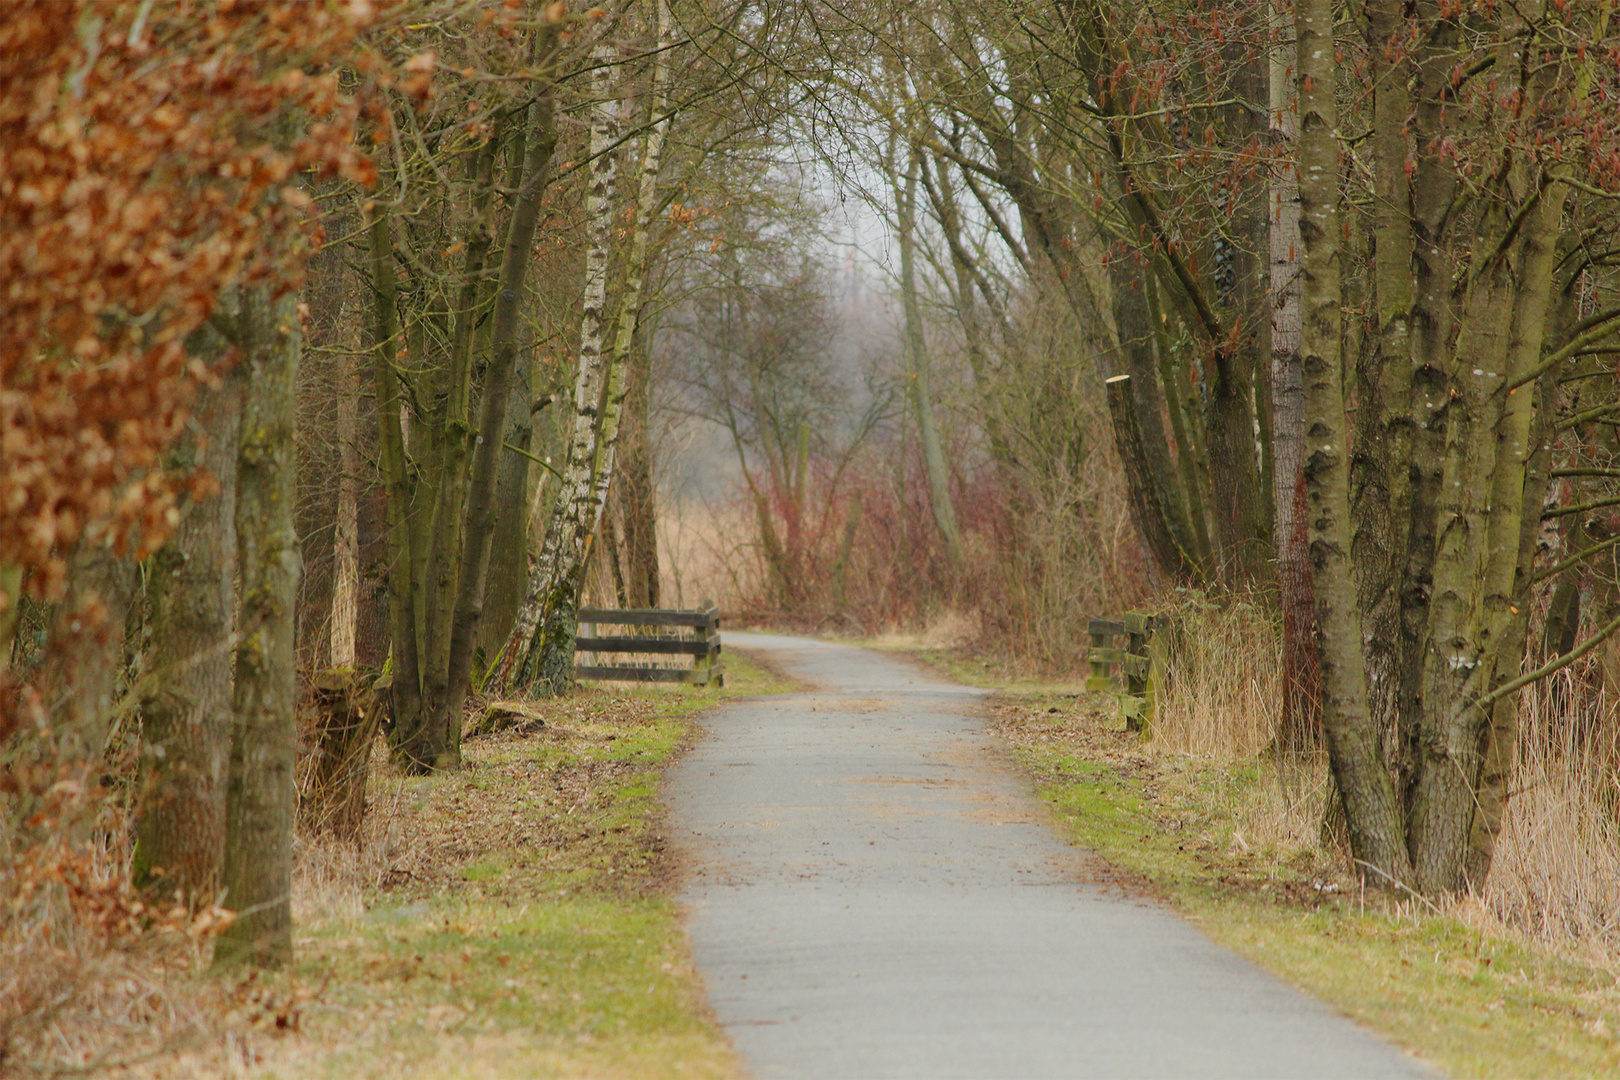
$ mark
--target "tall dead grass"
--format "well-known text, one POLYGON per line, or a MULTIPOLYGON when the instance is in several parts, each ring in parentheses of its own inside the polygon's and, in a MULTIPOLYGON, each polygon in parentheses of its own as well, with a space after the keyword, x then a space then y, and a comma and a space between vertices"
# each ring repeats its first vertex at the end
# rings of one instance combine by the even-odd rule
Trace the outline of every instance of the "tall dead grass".
POLYGON ((1317 753, 1280 763, 1271 754, 1283 692, 1280 624, 1259 599, 1229 598, 1219 603, 1199 591, 1179 589, 1153 606, 1164 627, 1153 642, 1157 687, 1155 718, 1146 751, 1161 757, 1187 759, 1206 774, 1200 798, 1234 824, 1234 843, 1286 853, 1319 852, 1320 827, 1331 791, 1325 755, 1317 753))
POLYGON ((1273 742, 1282 690, 1281 638, 1277 621, 1258 604, 1243 599, 1217 604, 1197 591, 1178 590, 1169 601, 1156 608, 1166 629, 1154 637, 1155 661, 1161 677, 1151 744, 1160 751, 1213 760, 1245 760, 1259 756, 1273 742))
POLYGON ((1620 705, 1602 677, 1603 650, 1546 681, 1527 688, 1520 700, 1522 734, 1511 799, 1490 875, 1480 899, 1496 918, 1541 942, 1561 946, 1574 945, 1613 966, 1620 965, 1620 705))
MULTIPOLYGON (((1619 648, 1599 651, 1544 682, 1527 687, 1520 698, 1521 737, 1507 812, 1490 874, 1480 894, 1451 905, 1459 913, 1555 949, 1574 950, 1609 967, 1620 967, 1620 696, 1605 666, 1620 672, 1619 648)), ((1281 707, 1280 627, 1257 605, 1239 601, 1219 605, 1197 594, 1182 592, 1159 606, 1171 628, 1154 643, 1160 675, 1155 726, 1146 750, 1161 757, 1187 759, 1219 776, 1245 778, 1243 782, 1206 783, 1200 796, 1233 822, 1237 843, 1336 860, 1343 854, 1323 847, 1322 825, 1331 795, 1325 755, 1317 753, 1281 766, 1268 752, 1281 707)))

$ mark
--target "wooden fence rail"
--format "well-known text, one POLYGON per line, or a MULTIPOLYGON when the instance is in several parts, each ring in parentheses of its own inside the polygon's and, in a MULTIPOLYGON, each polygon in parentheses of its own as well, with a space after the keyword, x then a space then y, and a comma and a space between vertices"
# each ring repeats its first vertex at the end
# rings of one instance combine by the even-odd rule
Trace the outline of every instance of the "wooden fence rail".
POLYGON ((701 685, 724 685, 718 610, 711 601, 707 601, 697 610, 582 608, 578 615, 580 633, 575 639, 575 653, 669 656, 691 655, 694 659, 692 668, 665 667, 647 664, 576 664, 575 677, 580 680, 679 682, 701 685), (599 627, 646 628, 639 632, 598 634, 599 627), (690 636, 679 635, 681 630, 690 630, 690 636))
POLYGON ((1086 655, 1091 669, 1085 688, 1121 694, 1120 704, 1129 731, 1144 731, 1152 724, 1156 693, 1156 682, 1153 671, 1151 641, 1157 626, 1158 617, 1130 612, 1117 620, 1092 619, 1088 626, 1091 646, 1086 655), (1116 644, 1118 638, 1126 638, 1124 648, 1116 644), (1112 673, 1116 666, 1121 674, 1112 673))

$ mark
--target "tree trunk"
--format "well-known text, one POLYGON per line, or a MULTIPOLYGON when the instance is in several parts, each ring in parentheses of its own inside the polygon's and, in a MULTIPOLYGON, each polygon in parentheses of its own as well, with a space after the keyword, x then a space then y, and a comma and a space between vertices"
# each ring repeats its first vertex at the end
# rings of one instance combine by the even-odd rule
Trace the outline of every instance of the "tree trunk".
POLYGON ((359 423, 359 357, 349 354, 342 357, 342 370, 339 382, 337 433, 339 467, 337 509, 333 541, 334 580, 330 624, 330 657, 333 668, 347 669, 355 667, 357 606, 360 589, 359 510, 360 475, 357 442, 359 423))
POLYGON ((397 757, 409 767, 419 769, 430 766, 418 654, 417 588, 414 582, 418 570, 411 518, 416 485, 408 469, 401 415, 403 400, 394 360, 401 345, 397 316, 397 281, 390 224, 386 206, 378 202, 370 212, 369 231, 373 304, 373 375, 377 398, 379 467, 386 493, 388 580, 392 669, 387 682, 392 741, 397 757))
MULTIPOLYGON (((467 692, 487 582, 497 476, 501 459, 511 453, 503 447, 508 406, 520 342, 522 305, 525 292, 525 281, 552 155, 557 141, 554 98, 549 94, 530 105, 525 143, 524 183, 517 198, 503 258, 492 328, 492 357, 486 377, 467 512, 467 533, 473 540, 457 596, 450 651, 448 721, 459 744, 461 714, 467 692)), ((536 54, 549 57, 549 31, 545 47, 536 54)))
MULTIPOLYGON (((1498 646, 1492 690, 1518 676, 1523 665, 1529 620, 1528 599, 1542 523, 1540 512, 1547 494, 1551 464, 1553 406, 1548 399, 1557 392, 1554 378, 1543 375, 1535 388, 1536 399, 1530 437, 1530 456, 1520 500, 1520 535, 1516 573, 1513 587, 1518 613, 1510 612, 1511 621, 1498 646)), ((1519 703, 1516 695, 1506 695, 1491 706, 1488 735, 1464 865, 1464 884, 1471 890, 1482 890, 1493 861, 1497 842, 1504 820, 1519 739, 1519 703)), ((1570 627, 1565 653, 1573 648, 1574 626, 1570 627)), ((1578 605, 1579 592, 1573 594, 1578 605)))
POLYGON ((947 561, 953 573, 960 571, 964 559, 960 532, 950 491, 950 477, 934 416, 931 383, 931 359, 927 343, 916 279, 915 263, 916 197, 921 152, 913 149, 902 187, 896 176, 895 190, 902 299, 904 313, 906 352, 910 365, 909 394, 918 426, 920 445, 934 519, 944 545, 947 561))
MULTIPOLYGON (((956 311, 964 333, 964 345, 981 406, 979 421, 985 432, 990 458, 1006 480, 1010 480, 1013 461, 1005 421, 994 395, 990 356, 989 331, 979 309, 980 298, 1005 340, 1010 343, 1014 336, 1003 304, 964 241, 961 216, 945 158, 937 155, 931 177, 928 158, 922 160, 921 175, 950 251, 955 290, 956 311)), ((1162 421, 1158 444, 1163 447, 1162 421)))
POLYGON ((204 443, 191 436, 176 456, 179 469, 200 468, 220 482, 220 492, 191 501, 172 536, 149 563, 147 592, 151 628, 142 693, 141 775, 136 813, 133 876, 136 885, 164 898, 177 891, 196 906, 215 902, 225 844, 226 786, 233 730, 232 685, 236 550, 235 487, 242 402, 242 365, 234 366, 218 390, 203 390, 194 410, 204 443))
POLYGON ((1339 253, 1338 150, 1333 0, 1296 0, 1297 77, 1301 117, 1299 160, 1303 285, 1302 368, 1304 380, 1305 441, 1310 550, 1321 661, 1323 718, 1332 767, 1344 805, 1352 849, 1363 875, 1377 882, 1410 878, 1400 810, 1368 710, 1360 615, 1350 561, 1347 423, 1344 394, 1339 253))
POLYGON ((266 286, 244 291, 241 318, 246 384, 236 482, 237 569, 240 598, 233 699, 234 729, 230 758, 223 879, 226 906, 238 916, 216 941, 216 963, 280 967, 292 958, 290 898, 292 844, 296 799, 294 776, 295 696, 294 603, 300 568, 293 514, 296 495, 295 450, 295 407, 300 338, 296 293, 272 299, 266 286))
POLYGON ((112 719, 123 661, 126 625, 136 585, 135 567, 105 544, 83 537, 69 562, 67 592, 53 614, 46 663, 41 678, 52 724, 50 751, 54 765, 84 770, 82 778, 89 781, 99 777, 112 719))
POLYGON ((478 629, 477 649, 482 652, 481 670, 487 670, 506 641, 522 599, 529 572, 530 507, 534 497, 536 464, 533 459, 537 444, 533 407, 535 391, 531 341, 524 340, 517 352, 506 414, 504 452, 500 458, 494 501, 494 521, 485 584, 483 610, 478 629))
MULTIPOLYGON (((389 607, 389 563, 386 490, 376 478, 369 478, 358 493, 356 527, 359 579, 356 601, 353 663, 356 668, 375 676, 381 672, 388 661, 391 645, 391 619, 389 607)), ((370 444, 363 461, 375 462, 377 420, 369 412, 361 418, 361 445, 370 444)), ((386 693, 378 705, 386 709, 386 693)))
POLYGON ((612 46, 602 42, 593 52, 592 100, 590 142, 591 180, 586 200, 587 244, 578 363, 572 403, 572 422, 562 482, 544 544, 494 682, 496 686, 525 689, 540 679, 556 694, 572 685, 572 651, 578 588, 598 508, 592 506, 592 466, 609 359, 604 348, 609 260, 618 166, 617 146, 621 122, 612 46))
POLYGON ((1164 525, 1168 517, 1157 503, 1158 489, 1151 476, 1146 475, 1146 456, 1141 449, 1142 439, 1137 424, 1137 412, 1132 401, 1134 393, 1133 377, 1127 374, 1115 376, 1105 381, 1105 392, 1113 425, 1115 446, 1121 449, 1121 463, 1125 473, 1131 517, 1160 566, 1169 568, 1186 567, 1181 550, 1164 525))
POLYGON ((1352 466, 1352 504, 1356 520, 1353 550, 1368 646, 1369 708, 1384 741, 1386 760, 1403 770, 1408 742, 1399 705, 1401 681, 1401 582, 1411 525, 1413 418, 1410 324, 1412 308, 1412 227, 1407 120, 1412 108, 1402 5, 1396 0, 1377 0, 1366 7, 1365 39, 1372 86, 1372 204, 1369 216, 1372 253, 1369 337, 1356 372, 1356 451, 1352 466))
POLYGON ((593 179, 586 207, 588 233, 587 270, 572 429, 561 488, 541 554, 507 648, 497 683, 524 689, 541 682, 549 693, 561 694, 572 686, 579 589, 614 471, 620 420, 627 388, 626 367, 642 305, 651 222, 668 121, 663 116, 673 39, 668 4, 659 0, 658 15, 660 49, 654 66, 649 114, 654 121, 645 138, 639 187, 615 335, 609 347, 604 349, 607 269, 617 174, 616 142, 622 121, 613 72, 613 47, 605 43, 597 46, 590 150, 593 160, 593 179))
POLYGON ((1429 648, 1430 601, 1437 515, 1441 492, 1451 393, 1449 353, 1453 326, 1451 289, 1456 270, 1447 231, 1459 181, 1454 169, 1439 151, 1453 90, 1451 79, 1459 35, 1454 21, 1440 18, 1435 3, 1420 0, 1417 10, 1423 25, 1432 27, 1416 59, 1411 126, 1413 140, 1411 189, 1411 313, 1407 328, 1410 354, 1412 433, 1407 530, 1400 584, 1401 646, 1397 708, 1399 716, 1398 777, 1403 796, 1409 797, 1417 773, 1417 718, 1422 715, 1424 659, 1429 648))
MULTIPOLYGON (((475 512, 469 501, 469 454, 474 451, 472 421, 474 327, 481 310, 482 279, 495 231, 490 212, 502 124, 467 161, 471 202, 449 358, 445 374, 447 397, 441 423, 442 455, 433 509, 422 630, 426 646, 421 661, 426 734, 421 746, 422 764, 439 770, 460 766, 461 705, 466 688, 453 686, 454 621, 466 574, 479 573, 477 601, 482 605, 481 553, 487 551, 490 514, 486 499, 478 524, 484 530, 470 534, 464 529, 475 512), (473 545, 472 558, 462 558, 469 536, 473 545)), ((489 440, 480 439, 479 452, 488 441, 491 498, 493 494, 493 462, 499 460, 511 363, 501 371, 490 370, 482 410, 487 413, 490 393, 499 393, 499 422, 489 440)))
POLYGON ((654 478, 650 429, 651 348, 652 334, 642 329, 636 336, 630 354, 622 438, 623 450, 618 483, 615 488, 622 511, 623 533, 629 602, 632 607, 657 608, 660 601, 660 584, 657 539, 656 487, 654 478))
MULTIPOLYGON (((1470 852, 1483 869, 1489 867, 1484 835, 1494 838, 1505 797, 1505 764, 1517 739, 1517 711, 1494 710, 1480 703, 1482 695, 1516 677, 1523 652, 1524 589, 1530 576, 1523 519, 1527 500, 1536 508, 1544 487, 1528 469, 1539 458, 1530 445, 1537 397, 1529 388, 1506 393, 1515 380, 1531 375, 1541 358, 1565 187, 1554 179, 1537 190, 1538 179, 1521 165, 1504 166, 1500 202, 1480 219, 1496 226, 1482 235, 1497 252, 1478 272, 1456 349, 1459 359, 1483 365, 1458 374, 1462 392, 1455 401, 1437 542, 1430 630, 1434 643, 1425 673, 1425 706, 1420 733, 1421 768, 1411 810, 1411 846, 1418 886, 1427 892, 1456 892, 1468 884, 1470 852), (1480 782, 1488 771, 1496 772, 1487 803, 1481 801, 1480 782), (1489 764, 1493 744, 1499 759, 1489 764)), ((1539 96, 1534 82, 1523 89, 1532 104, 1539 96)))
MULTIPOLYGON (((1156 566, 1174 584, 1208 584, 1212 577, 1212 555, 1205 537, 1189 523, 1188 496, 1174 471, 1164 430, 1164 403, 1159 384, 1155 344, 1145 291, 1149 283, 1128 272, 1126 259, 1111 260, 1112 309, 1124 370, 1114 375, 1129 375, 1129 382, 1119 387, 1121 399, 1132 411, 1130 435, 1120 427, 1121 417, 1114 419, 1115 444, 1129 479, 1127 484, 1139 531, 1149 545, 1156 566), (1139 492, 1140 483, 1151 486, 1139 492)), ((1110 379, 1109 401, 1112 408, 1116 396, 1110 379)), ((1173 424, 1181 415, 1172 413, 1173 424)))
MULTIPOLYGON (((1282 628, 1284 694, 1276 748, 1284 754, 1296 754, 1318 744, 1320 737, 1320 671, 1315 633, 1314 598, 1309 551, 1304 470, 1304 393, 1300 351, 1302 324, 1300 266, 1300 215, 1298 175, 1291 153, 1274 169, 1270 191, 1269 236, 1271 301, 1272 377, 1271 433, 1275 547, 1282 628)), ((1274 55, 1270 77, 1270 104, 1273 140, 1292 145, 1297 138, 1298 118, 1291 99, 1292 83, 1281 49, 1274 55)), ((1273 20, 1279 30, 1292 34, 1285 16, 1274 5, 1273 20)))

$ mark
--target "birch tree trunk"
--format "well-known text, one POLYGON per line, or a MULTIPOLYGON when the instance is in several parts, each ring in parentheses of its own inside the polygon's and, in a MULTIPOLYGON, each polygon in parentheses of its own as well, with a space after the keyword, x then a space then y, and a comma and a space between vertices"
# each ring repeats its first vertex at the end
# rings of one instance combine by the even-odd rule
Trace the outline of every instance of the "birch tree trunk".
POLYGON ((240 598, 239 639, 235 657, 233 707, 235 721, 230 758, 222 880, 225 906, 238 916, 216 941, 215 964, 283 965, 292 959, 290 896, 296 790, 294 785, 295 693, 294 601, 301 567, 293 516, 296 498, 295 449, 295 392, 301 345, 296 293, 273 299, 263 286, 244 291, 241 320, 246 384, 236 482, 237 577, 240 598))
POLYGON ((646 137, 625 282, 614 339, 605 349, 607 270, 613 224, 617 161, 614 151, 622 121, 614 71, 614 50, 607 42, 597 46, 590 151, 593 157, 593 178, 586 208, 589 232, 578 372, 574 390, 572 428, 562 484, 539 559, 495 682, 523 690, 539 682, 553 695, 572 687, 579 587, 612 479, 622 408, 627 388, 626 369, 641 308, 651 222, 668 120, 664 116, 673 30, 666 2, 658 3, 659 48, 654 65, 650 112, 653 121, 646 137))
POLYGON ((608 276, 618 168, 617 146, 622 123, 617 87, 615 48, 603 41, 593 49, 592 100, 589 148, 591 179, 586 200, 587 242, 578 364, 573 392, 571 427, 562 481, 541 552, 493 684, 523 689, 542 678, 554 692, 563 692, 572 682, 572 647, 577 625, 575 597, 599 507, 591 505, 595 490, 592 471, 610 359, 604 348, 608 276), (554 658, 562 648, 547 645, 547 637, 566 642, 566 665, 554 658))
MULTIPOLYGON (((1307 534, 1304 465, 1304 391, 1300 357, 1301 313, 1299 180, 1293 154, 1287 154, 1273 172, 1270 193, 1269 229, 1272 343, 1272 429, 1274 528, 1282 625, 1284 694, 1277 738, 1278 749, 1285 754, 1301 752, 1319 737, 1320 668, 1316 651, 1314 601, 1307 534)), ((1272 57, 1269 90, 1273 140, 1291 146, 1298 136, 1298 117, 1289 68, 1293 50, 1278 50, 1272 57)), ((1286 15, 1274 5, 1273 20, 1279 31, 1291 31, 1286 15)))

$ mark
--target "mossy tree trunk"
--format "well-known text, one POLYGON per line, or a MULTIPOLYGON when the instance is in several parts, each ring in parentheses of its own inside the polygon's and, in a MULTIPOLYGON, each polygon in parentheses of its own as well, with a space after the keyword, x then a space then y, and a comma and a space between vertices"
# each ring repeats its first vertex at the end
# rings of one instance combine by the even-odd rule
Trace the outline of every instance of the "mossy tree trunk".
POLYGON ((136 884, 166 898, 176 890, 195 905, 215 902, 225 844, 226 788, 233 727, 233 655, 229 645, 234 630, 236 549, 235 494, 244 366, 234 365, 216 390, 203 389, 195 407, 195 431, 187 436, 175 456, 174 468, 200 469, 219 482, 219 491, 190 501, 174 533, 147 566, 150 636, 140 702, 142 719, 141 768, 135 827, 134 877, 136 884))
POLYGON ((238 643, 234 661, 233 726, 228 778, 223 873, 224 905, 238 916, 216 941, 216 963, 282 966, 292 959, 290 892, 296 796, 294 771, 296 677, 294 603, 300 572, 299 549, 294 529, 295 473, 295 394, 301 345, 296 293, 272 296, 267 286, 244 289, 239 322, 245 389, 237 467, 235 517, 239 598, 238 643))

